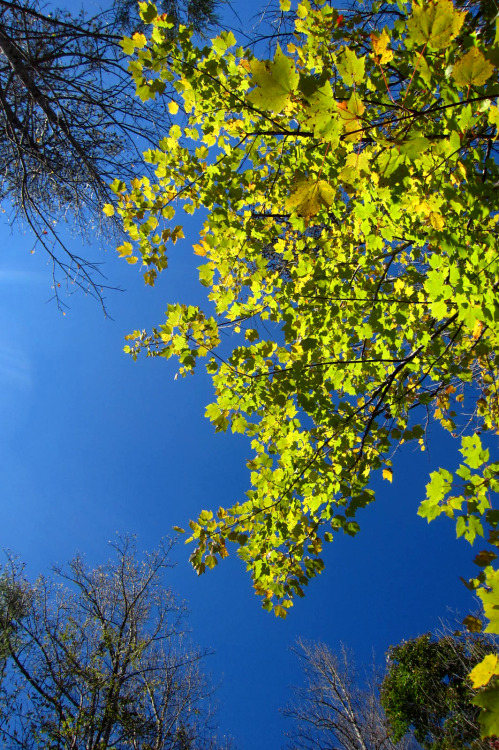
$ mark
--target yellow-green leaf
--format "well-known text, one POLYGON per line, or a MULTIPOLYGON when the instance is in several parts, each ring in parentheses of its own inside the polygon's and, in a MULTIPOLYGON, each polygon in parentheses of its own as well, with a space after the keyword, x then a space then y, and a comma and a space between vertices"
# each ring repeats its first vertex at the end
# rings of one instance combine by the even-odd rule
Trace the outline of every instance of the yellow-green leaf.
POLYGON ((305 179, 298 182, 295 188, 286 201, 286 208, 306 218, 310 218, 318 213, 322 206, 331 206, 335 198, 335 190, 324 180, 305 179))
POLYGON ((114 215, 115 211, 114 206, 111 204, 105 204, 103 207, 103 211, 106 216, 111 217, 114 215))
POLYGON ((465 87, 472 85, 477 86, 483 85, 494 72, 494 66, 488 61, 480 50, 474 47, 467 52, 454 66, 452 71, 452 75, 457 85, 465 87))
POLYGON ((464 21, 466 12, 456 10, 450 0, 436 0, 432 2, 413 3, 411 17, 407 22, 407 27, 411 39, 418 45, 425 45, 436 50, 445 48, 458 34, 464 21))
POLYGON ((482 602, 485 616, 489 619, 489 623, 484 631, 499 634, 499 569, 488 574, 485 581, 487 588, 480 588, 476 591, 482 602))
POLYGON ((278 113, 284 109, 290 98, 291 93, 297 89, 299 77, 295 69, 294 61, 284 55, 278 44, 273 62, 255 60, 251 62, 251 70, 253 75, 252 82, 257 85, 248 95, 247 100, 257 108, 278 113))
POLYGON ((357 58, 355 52, 347 47, 344 47, 337 64, 338 71, 347 85, 348 86, 358 85, 364 80, 365 72, 365 58, 357 58))
POLYGON ((126 37, 121 41, 119 43, 121 47, 122 47, 123 51, 126 55, 133 55, 135 50, 135 44, 132 39, 126 37))

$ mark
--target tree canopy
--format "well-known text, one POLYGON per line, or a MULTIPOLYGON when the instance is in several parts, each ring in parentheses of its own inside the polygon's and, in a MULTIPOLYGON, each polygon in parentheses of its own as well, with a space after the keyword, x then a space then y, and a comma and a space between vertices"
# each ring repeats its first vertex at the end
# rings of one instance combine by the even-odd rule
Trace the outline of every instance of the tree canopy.
POLYGON ((446 632, 437 637, 427 634, 390 648, 388 655, 388 670, 381 687, 381 701, 396 741, 413 731, 416 738, 426 750, 451 750, 456 747, 481 749, 485 750, 490 747, 489 742, 481 739, 481 730, 478 718, 479 708, 471 703, 474 693, 468 679, 469 672, 487 656, 494 654, 497 649, 494 641, 481 634, 470 633, 466 634, 446 632))
MULTIPOLYGON (((130 262, 143 261, 147 285, 167 266, 167 246, 183 236, 178 209, 207 216, 195 253, 200 257, 199 278, 209 297, 205 309, 184 303, 169 303, 166 321, 150 332, 134 331, 126 348, 135 358, 143 349, 153 356, 178 357, 181 375, 192 373, 203 359, 214 382, 215 400, 205 411, 217 430, 239 432, 251 439, 250 490, 231 507, 204 511, 191 523, 192 563, 200 574, 227 555, 227 542, 235 543, 265 607, 283 617, 309 581, 324 568, 320 550, 339 532, 356 534, 358 511, 376 498, 371 482, 377 475, 392 482, 394 454, 402 443, 424 447, 427 426, 435 422, 452 437, 464 461, 455 473, 444 467, 431 475, 419 513, 430 521, 443 513, 455 520, 457 533, 471 543, 481 536, 491 545, 474 559, 482 570, 470 584, 482 597, 490 631, 498 632, 499 576, 493 565, 499 517, 491 499, 499 486, 492 436, 498 433, 497 367, 499 362, 498 247, 499 170, 497 160, 499 38, 493 2, 378 2, 340 13, 327 2, 301 1, 291 13, 289 0, 280 0, 282 14, 294 21, 293 33, 280 40, 272 60, 259 59, 225 32, 200 49, 184 27, 172 40, 172 22, 149 3, 141 3, 142 18, 151 25, 149 34, 125 41, 139 95, 147 98, 169 83, 184 100, 176 122, 144 159, 157 170, 153 180, 138 176, 128 184, 115 180, 116 203, 104 210, 119 213, 130 238, 118 250, 130 262), (221 332, 233 331, 231 346, 221 344, 221 332)), ((497 707, 499 694, 493 687, 478 697, 491 720, 483 731, 499 735, 497 707)), ((499 670, 495 660, 480 685, 499 670)), ((479 629, 484 623, 471 617, 467 625, 479 629)))

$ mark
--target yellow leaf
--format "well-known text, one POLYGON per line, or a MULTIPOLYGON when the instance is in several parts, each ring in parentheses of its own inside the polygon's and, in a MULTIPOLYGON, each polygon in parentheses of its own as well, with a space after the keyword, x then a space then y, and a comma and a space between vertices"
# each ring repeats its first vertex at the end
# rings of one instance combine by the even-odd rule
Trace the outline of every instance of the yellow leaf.
POLYGON ((170 101, 168 104, 168 108, 170 113, 174 115, 178 112, 179 108, 179 107, 178 103, 174 101, 170 101))
POLYGON ((318 213, 323 206, 331 206, 335 198, 335 191, 325 180, 306 179, 298 181, 293 191, 287 199, 285 204, 287 209, 307 218, 314 216, 318 213))
POLYGON ((104 212, 106 216, 110 217, 114 215, 115 211, 114 206, 111 204, 105 204, 103 207, 103 212, 104 212))
POLYGON ((141 48, 147 45, 147 39, 145 35, 141 33, 137 32, 132 35, 132 39, 134 42, 136 47, 141 48))
POLYGON ((123 245, 119 246, 117 249, 117 251, 120 257, 126 257, 131 255, 133 250, 133 248, 132 244, 128 242, 124 242, 123 245))
POLYGON ((380 36, 373 33, 370 36, 374 52, 374 59, 377 64, 382 65, 390 62, 393 58, 393 50, 387 49, 390 41, 390 37, 384 28, 380 36))
POLYGON ((393 477, 393 472, 392 470, 388 468, 384 468, 382 472, 382 478, 392 483, 393 477))
POLYGON ((394 286, 394 291, 397 293, 404 291, 405 287, 405 282, 400 278, 399 278, 395 281, 394 286))
POLYGON ((484 659, 471 670, 469 677, 475 689, 487 685, 493 676, 499 674, 498 659, 498 655, 494 654, 488 654, 484 659))
POLYGON ((431 225, 437 230, 440 231, 444 228, 445 224, 444 217, 440 214, 435 212, 431 212, 429 217, 431 225))
POLYGON ((144 273, 144 280, 145 284, 150 286, 153 287, 157 276, 156 270, 152 269, 151 270, 144 273))

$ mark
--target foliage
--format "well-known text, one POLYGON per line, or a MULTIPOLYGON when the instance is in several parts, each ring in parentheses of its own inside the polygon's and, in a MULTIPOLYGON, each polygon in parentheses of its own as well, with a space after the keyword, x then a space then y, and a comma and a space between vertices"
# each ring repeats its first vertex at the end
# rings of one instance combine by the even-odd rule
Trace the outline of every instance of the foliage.
MULTIPOLYGON (((419 513, 430 521, 443 512, 456 520, 457 532, 472 543, 478 534, 496 544, 497 512, 491 508, 490 493, 497 491, 497 466, 480 440, 481 431, 497 432, 497 188, 496 140, 498 120, 496 69, 498 54, 492 7, 469 3, 463 11, 444 0, 424 4, 375 6, 361 15, 340 16, 328 4, 311 6, 306 0, 297 6, 294 39, 285 52, 278 46, 273 61, 259 61, 242 48, 231 52, 235 39, 225 33, 199 51, 184 30, 174 43, 168 36, 169 22, 146 3, 142 7, 154 27, 148 46, 135 45, 136 59, 131 64, 139 92, 167 80, 183 95, 188 126, 175 125, 146 159, 157 167, 155 185, 146 179, 115 183, 119 209, 131 239, 119 251, 131 260, 142 257, 149 285, 167 264, 166 243, 182 236, 181 225, 158 228, 160 218, 173 222, 178 199, 189 214, 205 206, 209 212, 196 253, 205 259, 199 274, 217 314, 211 317, 193 306, 169 305, 166 323, 148 335, 137 331, 129 351, 179 357, 182 375, 192 371, 200 357, 207 357, 218 400, 206 409, 217 430, 233 429, 252 438, 251 488, 246 501, 216 512, 204 511, 191 526, 197 548, 191 559, 199 573, 227 554, 226 541, 236 542, 266 606, 282 617, 309 579, 322 569, 321 547, 336 531, 357 532, 356 512, 375 497, 368 481, 376 470, 392 481, 392 452, 402 442, 418 441, 423 449, 427 419, 437 420, 452 436, 462 435, 461 448, 465 461, 454 476, 443 469, 433 475, 419 513), (220 328, 240 334, 229 357, 221 359, 220 328)), ((496 553, 487 550, 475 558, 483 570, 470 585, 479 588, 492 633, 497 631, 498 575, 491 565, 496 553)))
POLYGON ((139 90, 153 92, 166 80, 181 94, 188 119, 173 125, 158 147, 144 155, 157 168, 154 184, 146 178, 114 183, 118 209, 131 240, 119 248, 120 255, 143 262, 148 285, 167 264, 167 245, 182 236, 182 226, 173 224, 178 204, 188 213, 209 210, 195 253, 204 261, 198 270, 215 315, 184 304, 169 304, 166 323, 148 333, 136 331, 126 351, 178 358, 185 376, 205 357, 217 398, 206 410, 216 429, 248 435, 255 453, 250 462, 252 487, 246 500, 214 514, 205 510, 191 526, 197 548, 191 560, 199 573, 227 554, 226 541, 237 544, 266 606, 281 616, 310 579, 322 570, 321 547, 338 531, 357 533, 356 512, 375 498, 369 483, 377 471, 392 480, 392 452, 402 443, 414 442, 424 448, 425 425, 432 419, 457 438, 464 419, 462 451, 484 474, 477 479, 464 478, 464 497, 448 501, 433 477, 420 512, 429 519, 445 511, 470 541, 498 522, 487 493, 495 490, 496 463, 491 463, 478 433, 497 430, 497 188, 496 139, 499 116, 495 63, 498 52, 491 12, 471 3, 461 11, 445 0, 410 7, 401 2, 341 16, 328 4, 311 5, 305 0, 297 7, 294 38, 285 52, 278 46, 273 61, 259 61, 225 32, 200 50, 185 29, 172 41, 169 21, 143 2, 142 13, 153 23, 149 42, 129 43, 135 54, 130 66, 139 90), (222 359, 220 330, 234 330, 233 350, 222 359))
POLYGON ((307 644, 299 641, 297 651, 306 681, 306 687, 295 690, 295 700, 283 713, 294 721, 294 729, 289 733, 291 750, 325 750, 333 747, 337 750, 413 750, 418 747, 411 737, 401 738, 396 746, 390 738, 387 720, 379 701, 379 676, 374 666, 366 681, 361 683, 350 652, 342 646, 338 656, 322 643, 307 644))
POLYGON ((192 747, 214 750, 218 746, 211 736, 210 697, 212 690, 199 668, 203 653, 187 644, 185 627, 185 608, 162 583, 171 544, 163 544, 155 551, 139 558, 133 537, 125 537, 114 544, 115 559, 90 571, 78 555, 64 569, 54 569, 55 579, 39 578, 33 585, 27 581, 19 564, 13 559, 3 568, 0 589, 0 642, 7 658, 0 698, 0 737, 5 750, 33 750, 41 747, 80 750, 122 750, 140 747, 170 750, 192 747))
MULTIPOLYGON (((181 375, 190 374, 204 357, 217 399, 205 411, 217 430, 241 433, 251 439, 251 490, 230 508, 203 512, 190 526, 196 548, 190 560, 200 574, 227 555, 227 542, 235 542, 266 608, 283 617, 309 581, 323 569, 322 546, 338 532, 357 533, 357 511, 374 500, 372 481, 376 474, 393 481, 392 455, 402 443, 425 447, 425 427, 434 421, 460 442, 464 463, 454 475, 444 468, 433 474, 419 513, 429 521, 443 513, 455 520, 457 533, 472 543, 478 535, 497 546, 498 511, 491 509, 499 468, 482 436, 499 432, 497 380, 499 342, 498 265, 499 173, 497 158, 499 40, 493 3, 468 2, 458 7, 446 0, 383 3, 339 14, 329 3, 300 1, 294 14, 294 34, 285 49, 277 45, 273 60, 261 60, 235 44, 233 34, 223 33, 200 50, 184 28, 173 41, 168 19, 144 2, 141 13, 152 25, 150 37, 128 45, 138 92, 152 96, 165 82, 174 86, 183 99, 183 111, 157 147, 144 155, 156 169, 155 179, 135 178, 130 185, 115 181, 116 204, 130 238, 118 251, 130 261, 142 260, 148 285, 167 267, 167 244, 182 237, 182 226, 173 222, 179 205, 188 213, 208 211, 196 253, 203 261, 198 275, 208 294, 207 311, 183 304, 169 304, 166 322, 150 333, 135 331, 125 351, 179 359, 181 375), (230 353, 220 346, 221 331, 235 333, 230 353)), ((498 632, 499 574, 491 565, 497 554, 488 548, 474 558, 483 571, 469 584, 482 598, 490 632, 498 632)), ((476 700, 498 703, 493 685, 476 700)), ((291 3, 281 0, 284 16, 291 3)))
MULTIPOLYGON (((140 37, 141 22, 135 0, 114 0, 108 9, 94 17, 62 11, 48 12, 39 0, 0 0, 0 196, 6 209, 11 206, 10 217, 29 227, 52 260, 54 293, 58 300, 62 282, 82 288, 103 300, 102 281, 98 267, 75 254, 61 235, 61 221, 72 219, 76 229, 85 237, 103 227, 101 206, 110 196, 109 184, 116 169, 131 179, 134 163, 141 157, 137 145, 138 135, 149 145, 158 141, 157 121, 164 122, 168 112, 165 101, 151 107, 134 97, 121 45, 123 33, 133 31, 140 37)), ((212 22, 216 0, 165 0, 164 7, 174 18, 174 32, 182 19, 193 21, 198 29, 212 22)))
POLYGON ((396 741, 412 730, 417 740, 428 750, 451 750, 455 748, 490 748, 489 742, 481 739, 481 728, 478 720, 479 708, 471 704, 474 692, 468 680, 469 671, 483 659, 495 658, 496 644, 482 634, 446 634, 434 639, 429 633, 391 648, 388 654, 388 671, 381 688, 381 701, 390 723, 396 741))

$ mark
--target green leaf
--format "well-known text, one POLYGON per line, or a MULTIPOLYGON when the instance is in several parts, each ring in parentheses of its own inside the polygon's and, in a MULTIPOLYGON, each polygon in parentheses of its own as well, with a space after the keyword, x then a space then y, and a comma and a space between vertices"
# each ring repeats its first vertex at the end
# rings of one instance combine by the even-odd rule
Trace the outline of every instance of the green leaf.
POLYGON ((312 95, 308 96, 307 121, 314 132, 315 137, 330 143, 335 147, 339 142, 340 136, 343 130, 343 124, 338 116, 336 103, 330 82, 328 80, 324 85, 316 90, 312 95))
POLYGON ((461 443, 462 446, 460 450, 464 458, 467 465, 472 469, 478 469, 489 460, 489 453, 488 449, 483 450, 480 436, 475 434, 471 436, 463 436, 461 443))
POLYGON ((499 736, 499 686, 494 686, 484 690, 472 699, 471 703, 481 708, 482 710, 479 715, 479 722, 482 730, 481 735, 482 739, 494 736, 499 736))
POLYGON ((430 148, 430 142, 425 136, 414 136, 403 142, 400 146, 400 153, 402 154, 412 161, 414 161, 430 148))

